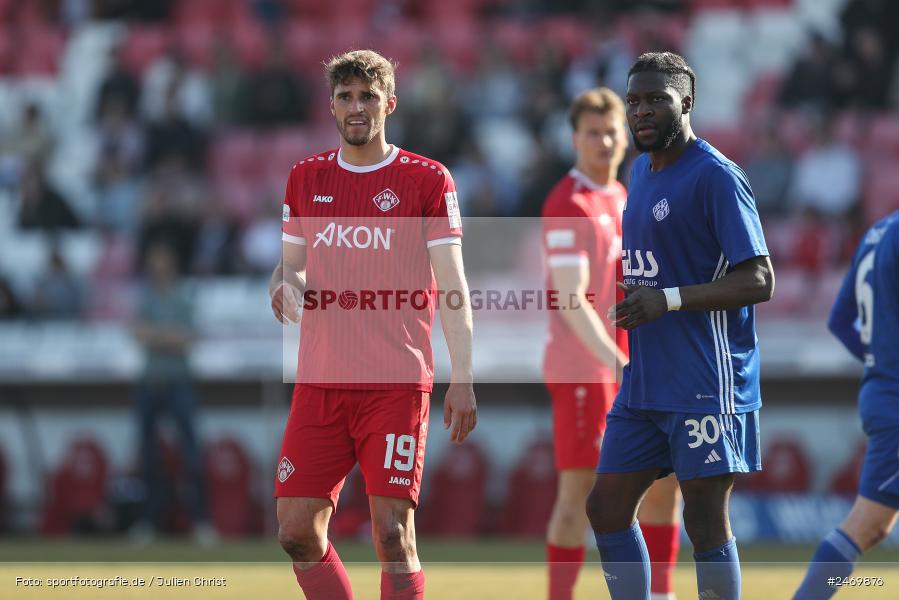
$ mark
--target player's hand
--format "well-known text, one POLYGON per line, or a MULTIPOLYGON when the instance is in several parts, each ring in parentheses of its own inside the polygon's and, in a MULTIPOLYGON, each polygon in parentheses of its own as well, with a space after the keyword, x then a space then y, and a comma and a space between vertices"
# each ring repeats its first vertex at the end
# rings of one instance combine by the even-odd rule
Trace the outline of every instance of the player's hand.
POLYGON ((472 383, 451 383, 445 396, 444 413, 444 427, 450 430, 450 441, 461 444, 477 424, 477 406, 472 383))
POLYGON ((664 292, 660 290, 639 286, 631 286, 618 282, 618 287, 626 293, 626 299, 609 309, 607 317, 618 327, 627 330, 631 330, 657 318, 668 312, 668 307, 664 292))
POLYGON ((297 287, 289 283, 281 281, 271 293, 271 307, 276 318, 286 326, 291 322, 298 323, 301 317, 300 300, 303 294, 297 287))

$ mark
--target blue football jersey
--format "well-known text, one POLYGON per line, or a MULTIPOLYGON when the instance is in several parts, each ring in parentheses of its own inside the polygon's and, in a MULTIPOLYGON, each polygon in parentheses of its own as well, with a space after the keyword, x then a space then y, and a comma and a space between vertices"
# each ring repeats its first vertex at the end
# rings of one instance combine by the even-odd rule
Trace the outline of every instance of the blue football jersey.
MULTIPOLYGON (((652 172, 648 154, 639 155, 632 168, 628 198, 623 217, 622 259, 624 283, 660 289, 706 283, 722 277, 735 265, 754 257, 768 254, 752 192, 743 171, 704 140, 699 139, 689 146, 677 161, 659 172, 652 172)), ((716 414, 738 414, 756 410, 761 406, 759 386, 759 358, 752 305, 738 309, 717 311, 672 311, 629 332, 630 363, 625 369, 618 400, 635 409, 716 414)))
POLYGON ((830 317, 829 328, 865 366, 860 401, 862 414, 879 415, 894 421, 899 420, 899 332, 899 210, 872 226, 860 242, 836 300, 830 317))

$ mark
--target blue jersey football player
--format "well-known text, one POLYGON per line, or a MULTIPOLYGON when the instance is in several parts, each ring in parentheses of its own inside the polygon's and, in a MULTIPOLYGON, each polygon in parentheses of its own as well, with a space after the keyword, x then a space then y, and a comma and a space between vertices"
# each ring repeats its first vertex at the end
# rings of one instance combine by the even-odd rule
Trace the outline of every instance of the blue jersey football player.
POLYGON ((847 518, 823 540, 815 552, 804 580, 793 600, 825 600, 833 595, 852 572, 855 562, 862 553, 881 542, 893 528, 899 511, 899 341, 899 212, 895 212, 870 228, 860 243, 831 313, 829 328, 854 356, 864 363, 865 369, 859 396, 859 412, 868 441, 856 500, 847 518))
POLYGON ((774 278, 752 193, 742 170, 691 131, 690 118, 695 96, 695 74, 680 55, 666 52, 642 54, 629 71, 626 99, 627 120, 637 148, 644 153, 634 162, 623 220, 623 287, 627 298, 610 310, 610 319, 629 332, 630 362, 625 369, 620 390, 608 417, 596 478, 587 506, 612 600, 650 599, 650 572, 646 546, 635 518, 640 502, 653 480, 675 472, 684 498, 683 523, 694 547, 699 597, 732 600, 740 597, 740 574, 737 550, 730 528, 727 505, 735 474, 760 470, 758 413, 761 403, 759 389, 759 360, 752 305, 772 298, 774 278))

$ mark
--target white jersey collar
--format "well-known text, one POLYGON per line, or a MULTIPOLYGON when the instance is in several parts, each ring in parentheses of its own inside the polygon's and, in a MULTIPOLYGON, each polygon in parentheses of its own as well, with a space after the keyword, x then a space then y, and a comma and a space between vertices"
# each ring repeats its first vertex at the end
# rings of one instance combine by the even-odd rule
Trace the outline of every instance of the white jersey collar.
POLYGON ((392 150, 388 156, 382 161, 376 164, 359 166, 350 164, 344 161, 342 157, 341 150, 338 150, 337 159, 339 166, 346 170, 357 173, 366 173, 375 171, 390 164, 395 160, 399 153, 400 149, 398 146, 392 145, 392 150))
POLYGON ((599 184, 590 179, 587 175, 582 172, 575 167, 572 167, 569 172, 570 176, 583 185, 593 191, 609 191, 609 186, 599 184))

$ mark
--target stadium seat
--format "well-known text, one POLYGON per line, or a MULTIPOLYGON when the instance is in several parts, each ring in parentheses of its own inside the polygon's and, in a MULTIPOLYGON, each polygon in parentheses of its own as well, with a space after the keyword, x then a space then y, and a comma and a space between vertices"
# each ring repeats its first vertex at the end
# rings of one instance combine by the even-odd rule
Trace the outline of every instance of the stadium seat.
POLYGON ((23 30, 16 45, 13 70, 16 74, 25 76, 44 75, 51 75, 56 74, 65 44, 65 38, 63 33, 59 28, 47 26, 36 26, 23 30))
POLYGON ((230 40, 233 45, 240 64, 246 68, 253 69, 258 68, 264 60, 268 43, 266 31, 257 23, 242 21, 233 25, 229 32, 230 40))
POLYGON ((243 447, 234 438, 222 438, 208 445, 205 450, 205 470, 208 490, 210 521, 221 536, 245 536, 251 532, 252 513, 253 507, 250 487, 254 470, 250 460, 243 447))
POLYGON ((593 40, 589 28, 580 20, 572 16, 560 16, 558 17, 549 17, 543 21, 542 27, 543 31, 542 36, 554 47, 561 50, 566 59, 571 60, 583 53, 593 40))
POLYGON ((867 181, 863 198, 863 212, 867 223, 872 223, 899 209, 899 171, 895 161, 884 160, 870 166, 867 175, 867 181))
POLYGON ((519 67, 532 65, 534 63, 536 46, 535 41, 537 34, 536 27, 528 24, 516 21, 501 20, 492 25, 490 32, 490 36, 503 50, 506 55, 519 67))
POLYGON ((741 128, 715 127, 703 128, 700 132, 700 136, 718 149, 719 151, 739 165, 744 165, 748 155, 749 145, 751 140, 745 129, 741 128))
POLYGON ((740 480, 739 491, 744 492, 767 493, 801 493, 809 491, 811 476, 809 459, 802 447, 796 440, 787 438, 777 438, 766 446, 763 454, 765 458, 765 470, 748 476, 740 480))
POLYGON ((211 146, 210 168, 212 177, 216 179, 225 178, 251 180, 257 179, 262 175, 264 166, 263 161, 266 157, 261 156, 258 134, 249 129, 235 129, 228 131, 224 131, 216 137, 211 146))
POLYGON ((483 517, 488 464, 483 451, 470 439, 463 445, 450 447, 428 480, 426 485, 427 495, 421 504, 421 532, 429 535, 456 537, 472 537, 479 533, 483 517))
POLYGON ((858 492, 859 481, 867 445, 864 438, 859 444, 855 451, 847 463, 835 473, 828 486, 827 490, 832 493, 847 496, 855 496, 858 492))
POLYGON ((553 445, 551 439, 538 439, 531 443, 521 456, 508 481, 506 500, 503 513, 502 533, 513 536, 538 538, 543 536, 555 501, 557 486, 557 475, 554 465, 553 445))
POLYGON ((124 62, 135 74, 140 75, 150 64, 167 51, 171 44, 173 35, 170 27, 157 25, 135 25, 130 27, 124 41, 122 52, 124 62))
POLYGON ((177 46, 183 54, 188 64, 200 70, 208 70, 213 62, 213 54, 215 42, 220 30, 210 23, 199 23, 192 25, 181 24, 174 32, 177 42, 177 46))
POLYGON ((869 122, 865 146, 865 151, 870 159, 886 159, 891 158, 895 161, 899 161, 899 116, 888 114, 881 114, 872 118, 869 122))
POLYGON ((103 513, 106 503, 108 464, 106 456, 96 441, 90 438, 78 438, 70 444, 63 462, 50 475, 48 500, 42 510, 40 530, 43 535, 60 535, 77 531, 86 532, 101 529, 104 523, 103 513))

